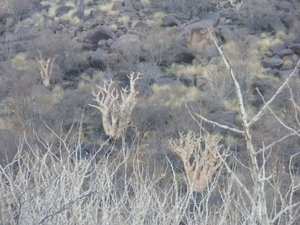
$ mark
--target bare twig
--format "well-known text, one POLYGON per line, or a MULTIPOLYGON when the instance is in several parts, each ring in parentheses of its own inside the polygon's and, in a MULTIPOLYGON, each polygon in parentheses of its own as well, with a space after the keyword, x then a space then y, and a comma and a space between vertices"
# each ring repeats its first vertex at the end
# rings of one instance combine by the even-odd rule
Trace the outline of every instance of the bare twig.
POLYGON ((259 112, 253 118, 247 125, 247 126, 251 126, 253 124, 258 120, 259 120, 261 116, 262 116, 264 112, 269 106, 283 90, 286 86, 292 77, 297 73, 298 73, 300 65, 300 60, 299 60, 296 65, 293 71, 288 77, 283 84, 282 84, 271 98, 270 100, 266 102, 259 112))

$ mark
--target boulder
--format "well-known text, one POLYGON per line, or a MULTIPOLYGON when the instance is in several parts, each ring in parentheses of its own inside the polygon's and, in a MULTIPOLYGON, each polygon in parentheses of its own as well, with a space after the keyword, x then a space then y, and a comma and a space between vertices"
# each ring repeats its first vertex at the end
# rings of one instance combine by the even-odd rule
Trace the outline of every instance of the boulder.
POLYGON ((291 70, 282 70, 278 71, 275 75, 277 75, 281 80, 285 80, 293 71, 293 69, 289 69, 291 70))
POLYGON ((169 62, 170 64, 175 63, 186 63, 191 64, 195 57, 195 55, 186 47, 181 45, 177 45, 177 46, 173 48, 174 54, 169 58, 169 62))
POLYGON ((74 8, 70 6, 66 6, 65 5, 58 7, 55 12, 55 16, 59 17, 63 15, 68 13, 71 9, 72 9, 74 8))
POLYGON ((283 60, 279 58, 266 58, 261 61, 263 67, 265 68, 269 68, 273 69, 275 68, 280 69, 283 64, 283 60))
POLYGON ((181 24, 181 22, 175 17, 176 16, 172 14, 168 14, 162 18, 163 26, 167 27, 168 26, 177 26, 181 24))
POLYGON ((203 57, 209 61, 213 58, 218 56, 218 51, 215 45, 206 45, 203 50, 201 54, 203 57))
POLYGON ((93 18, 90 18, 86 20, 85 21, 82 26, 82 30, 85 31, 87 31, 96 27, 97 25, 97 20, 93 18))
POLYGON ((195 80, 196 79, 192 76, 185 74, 181 74, 179 77, 179 81, 185 85, 185 86, 189 87, 194 86, 195 80))
POLYGON ((271 45, 269 49, 272 53, 274 55, 275 55, 281 51, 285 49, 285 45, 281 43, 278 43, 271 45))
POLYGON ((93 52, 90 58, 90 62, 92 67, 100 68, 101 69, 105 69, 109 67, 111 67, 116 63, 117 63, 119 59, 117 54, 113 53, 109 53, 102 51, 96 51, 94 52, 93 52))
POLYGON ((285 56, 281 59, 283 59, 283 67, 282 65, 281 70, 289 70, 293 69, 295 65, 295 61, 294 61, 292 56, 290 55, 286 56, 285 56))
POLYGON ((186 42, 189 49, 193 52, 200 53, 204 49, 205 45, 214 43, 213 42, 213 40, 208 30, 209 29, 213 36, 214 35, 215 35, 213 28, 212 30, 213 21, 209 20, 202 20, 204 21, 197 22, 187 26, 184 31, 181 35, 183 36, 186 42))
POLYGON ((72 14, 72 18, 74 18, 83 19, 85 15, 84 16, 84 11, 78 10, 72 14))
POLYGON ((144 8, 142 4, 143 3, 137 2, 135 2, 133 6, 134 9, 138 11, 142 10, 144 8))
POLYGON ((299 26, 300 21, 299 20, 293 13, 284 13, 280 15, 280 18, 283 23, 289 30, 299 26))
POLYGON ((98 9, 94 10, 91 12, 92 19, 93 18, 98 20, 102 20, 105 16, 104 12, 102 10, 98 9))
POLYGON ((196 76, 195 77, 195 86, 200 89, 201 89, 206 85, 207 81, 204 77, 198 75, 196 76))
POLYGON ((209 21, 207 20, 211 21, 211 25, 214 27, 218 25, 216 24, 218 24, 220 19, 220 15, 219 12, 214 12, 212 13, 208 13, 201 16, 201 20, 203 21, 204 20, 209 21))
POLYGON ((99 41, 103 39, 114 39, 116 38, 116 34, 110 30, 111 29, 105 26, 100 25, 96 27, 85 36, 84 40, 89 43, 96 44, 94 45, 98 44, 99 41))
POLYGON ((300 54, 300 43, 296 43, 298 44, 293 44, 289 46, 289 50, 290 49, 293 51, 295 52, 293 53, 300 54))
POLYGON ((240 16, 239 15, 236 11, 231 10, 233 11, 222 11, 219 13, 221 17, 223 17, 227 19, 236 19, 240 16))
POLYGON ((229 27, 225 25, 219 28, 218 26, 219 30, 220 28, 219 33, 221 34, 227 44, 228 43, 231 41, 234 41, 238 40, 238 35, 234 30, 233 32, 230 28, 229 30, 229 27))
POLYGON ((289 2, 287 1, 282 1, 284 2, 280 2, 277 6, 278 9, 280 10, 284 10, 285 12, 289 12, 295 9, 293 5, 289 2))
POLYGON ((287 33, 287 27, 283 24, 282 20, 278 17, 273 17, 271 21, 270 19, 270 27, 277 32, 280 32, 278 31, 282 32, 287 33))
POLYGON ((185 46, 177 43, 173 43, 173 44, 169 49, 164 52, 163 53, 159 59, 158 65, 161 66, 168 66, 172 64, 173 63, 184 63, 191 64, 195 57, 191 50, 190 50, 185 46))
POLYGON ((118 38, 115 42, 111 44, 110 48, 113 52, 117 52, 122 54, 123 56, 127 58, 129 57, 140 55, 142 48, 142 43, 140 37, 137 35, 131 34, 127 34, 118 38))
POLYGON ((277 56, 281 58, 285 56, 294 54, 294 52, 290 49, 285 49, 277 53, 277 56))

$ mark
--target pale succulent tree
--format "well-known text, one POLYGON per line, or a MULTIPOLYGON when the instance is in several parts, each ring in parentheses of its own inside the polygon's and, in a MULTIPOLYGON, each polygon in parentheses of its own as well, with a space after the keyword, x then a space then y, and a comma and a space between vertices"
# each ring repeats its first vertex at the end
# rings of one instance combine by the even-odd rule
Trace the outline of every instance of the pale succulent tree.
POLYGON ((131 116, 132 112, 138 101, 137 96, 138 92, 135 88, 136 83, 140 78, 140 74, 131 73, 128 77, 130 81, 130 87, 123 88, 119 91, 112 80, 108 81, 105 81, 103 86, 96 85, 97 91, 93 90, 92 93, 94 97, 94 101, 98 104, 90 104, 90 106, 94 107, 100 110, 102 117, 102 122, 105 133, 109 136, 114 139, 118 139, 122 137, 122 132, 126 126, 131 122, 131 116))
POLYGON ((54 60, 55 62, 55 57, 46 59, 44 59, 40 51, 39 52, 39 58, 36 58, 36 59, 39 64, 38 64, 40 72, 40 75, 42 79, 43 83, 43 84, 45 87, 49 87, 50 85, 50 78, 53 70, 54 60))
POLYGON ((227 149, 223 153, 219 153, 223 146, 219 144, 221 139, 218 135, 206 133, 205 135, 201 136, 191 131, 186 134, 180 133, 180 137, 177 139, 171 139, 169 142, 171 146, 174 153, 180 157, 183 162, 185 171, 187 175, 188 180, 190 189, 197 192, 202 192, 206 190, 211 180, 221 166, 222 162, 221 158, 225 158, 227 155, 227 149))

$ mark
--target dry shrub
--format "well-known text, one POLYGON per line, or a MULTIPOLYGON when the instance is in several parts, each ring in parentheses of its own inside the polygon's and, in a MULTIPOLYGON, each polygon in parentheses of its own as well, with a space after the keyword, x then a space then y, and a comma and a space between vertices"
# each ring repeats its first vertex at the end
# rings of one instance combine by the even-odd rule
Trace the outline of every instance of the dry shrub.
MULTIPOLYGON (((212 178, 210 184, 202 194, 186 190, 187 178, 179 174, 179 169, 170 155, 161 150, 159 159, 152 156, 146 142, 129 145, 124 142, 115 156, 108 156, 100 158, 93 155, 86 155, 81 146, 81 128, 77 129, 72 128, 64 134, 44 123, 45 129, 36 129, 31 133, 24 133, 18 144, 18 153, 11 164, 4 167, 0 165, 0 224, 12 223, 27 224, 63 224, 67 223, 104 224, 177 224, 181 223, 190 224, 224 224, 237 225, 249 221, 249 216, 253 209, 244 190, 246 186, 251 194, 255 192, 247 164, 242 165, 238 163, 228 164, 224 162, 223 166, 212 178), (231 173, 223 169, 229 165, 231 166, 231 173), (233 177, 239 177, 239 184, 233 177), (36 138, 35 145, 30 139, 36 138)), ((293 173, 287 173, 280 169, 276 169, 280 163, 277 158, 265 167, 266 175, 275 174, 267 185, 268 195, 273 197, 268 198, 269 214, 274 216, 281 210, 285 203, 297 204, 299 195, 299 178, 293 173)), ((297 219, 297 208, 280 217, 279 224, 286 224, 293 222, 290 218, 297 219)), ((145 142, 148 136, 144 136, 145 142)))
POLYGON ((32 58, 36 57, 40 54, 46 59, 55 58, 55 62, 53 68, 53 80, 60 80, 64 74, 73 71, 78 73, 80 69, 78 66, 78 63, 81 59, 78 46, 75 41, 73 41, 69 35, 62 33, 54 33, 50 31, 46 30, 40 33, 42 34, 38 38, 34 39, 30 50, 32 58))
MULTIPOLYGON (((92 156, 83 155, 78 132, 70 132, 66 135, 60 135, 53 133, 55 137, 52 141, 41 132, 35 132, 34 137, 38 139, 39 145, 33 145, 29 145, 26 133, 18 144, 18 152, 13 163, 5 167, 0 166, 0 220, 1 224, 15 223, 22 224, 64 224, 69 223, 102 224, 178 224, 182 222, 190 223, 225 224, 223 217, 230 217, 229 224, 239 224, 228 208, 232 194, 228 194, 232 189, 225 187, 221 190, 217 187, 217 181, 221 174, 219 173, 215 176, 209 189, 202 195, 201 200, 196 193, 183 191, 176 178, 175 169, 169 158, 164 155, 166 162, 164 167, 153 167, 153 162, 148 163, 137 147, 124 145, 116 157, 105 157, 97 160, 92 156), (227 205, 217 207, 221 199, 227 205), (215 194, 217 190, 220 190, 220 196, 215 194), (41 151, 40 145, 47 151, 41 151), (13 164, 17 166, 13 171, 13 164)), ((48 127, 52 133, 52 128, 48 127)), ((226 182, 231 183, 230 179, 226 182)))
POLYGON ((33 0, 4 0, 4 5, 6 5, 8 12, 13 14, 14 23, 16 24, 23 19, 29 16, 29 14, 31 11, 33 7, 33 0))
POLYGON ((149 57, 151 62, 156 62, 158 65, 163 63, 168 59, 169 55, 172 55, 172 51, 176 45, 177 44, 175 38, 174 34, 165 30, 166 29, 159 28, 155 28, 151 30, 150 30, 143 40, 143 49, 147 52, 149 53, 148 56, 149 57))

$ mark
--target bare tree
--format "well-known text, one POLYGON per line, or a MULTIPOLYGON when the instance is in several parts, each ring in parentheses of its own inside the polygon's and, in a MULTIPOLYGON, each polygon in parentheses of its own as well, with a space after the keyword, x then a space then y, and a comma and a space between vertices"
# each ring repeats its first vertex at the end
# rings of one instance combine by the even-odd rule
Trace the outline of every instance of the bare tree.
POLYGON ((220 151, 223 145, 219 145, 220 137, 216 135, 212 135, 207 133, 202 137, 198 135, 191 131, 186 134, 180 133, 180 138, 176 140, 172 139, 169 142, 172 148, 173 152, 181 158, 184 164, 184 168, 186 172, 188 179, 190 188, 194 191, 199 192, 203 192, 208 186, 213 176, 217 171, 221 167, 222 163, 221 157, 226 157, 226 151, 223 152, 221 156, 220 155, 220 151))
POLYGON ((52 58, 44 59, 40 51, 39 52, 40 57, 36 59, 39 64, 39 68, 41 77, 43 82, 43 84, 45 87, 49 87, 50 85, 50 78, 52 73, 54 61, 55 61, 55 57, 52 58))
POLYGON ((119 91, 114 85, 113 81, 105 81, 103 87, 97 86, 98 89, 96 93, 93 89, 92 93, 94 97, 94 101, 98 104, 90 104, 90 106, 94 107, 100 110, 102 117, 102 121, 104 130, 106 134, 114 139, 118 139, 122 137, 122 130, 127 126, 130 121, 131 114, 138 100, 137 97, 138 92, 135 88, 135 84, 140 78, 140 74, 134 75, 136 74, 132 73, 128 77, 130 80, 130 87, 123 88, 119 91))
MULTIPOLYGON (((280 142, 293 135, 299 135, 299 131, 296 130, 283 123, 275 114, 270 107, 271 104, 282 91, 287 87, 288 83, 294 75, 298 73, 300 64, 300 59, 293 71, 278 89, 275 93, 264 105, 254 117, 250 120, 247 114, 241 89, 233 70, 230 64, 223 53, 221 49, 218 45, 216 39, 211 35, 218 50, 229 72, 234 84, 237 98, 239 105, 239 113, 242 119, 242 123, 243 129, 240 130, 223 125, 211 120, 209 120, 200 114, 195 114, 198 118, 221 128, 229 130, 236 133, 242 134, 245 139, 248 154, 250 158, 250 172, 253 183, 253 190, 245 187, 229 166, 225 163, 226 168, 246 194, 250 203, 252 208, 248 217, 248 221, 251 224, 257 224, 257 223, 265 225, 273 224, 286 213, 289 212, 289 224, 293 224, 299 213, 298 209, 300 202, 295 203, 292 201, 284 204, 282 201, 283 207, 271 217, 270 216, 267 203, 267 195, 266 186, 271 183, 270 181, 274 174, 266 174, 266 165, 267 161, 265 157, 266 152, 272 148, 275 144, 280 142), (268 109, 278 122, 280 124, 290 132, 285 136, 267 146, 266 146, 259 150, 254 147, 252 135, 251 126, 262 118, 267 109, 268 109), (262 166, 259 162, 259 157, 263 158, 262 166), (252 191, 255 192, 251 194, 252 191)), ((294 191, 300 189, 300 184, 292 181, 290 189, 294 191)), ((291 181, 295 180, 291 172, 291 181)), ((280 192, 274 186, 275 192, 280 192)), ((290 171, 291 169, 291 163, 290 165, 290 171)))

